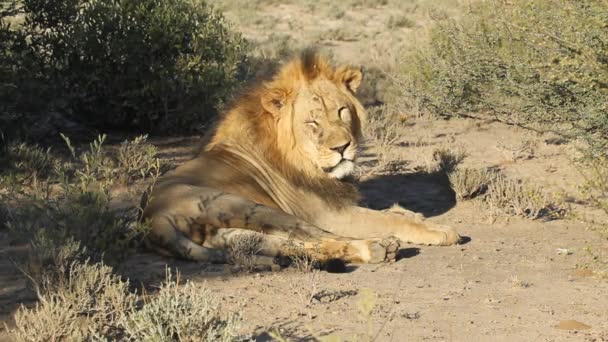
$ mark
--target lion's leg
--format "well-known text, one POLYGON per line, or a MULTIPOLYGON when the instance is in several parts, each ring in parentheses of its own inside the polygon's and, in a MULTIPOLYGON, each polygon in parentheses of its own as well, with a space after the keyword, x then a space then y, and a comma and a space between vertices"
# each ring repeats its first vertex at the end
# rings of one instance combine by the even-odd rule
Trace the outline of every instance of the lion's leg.
POLYGON ((225 253, 220 256, 210 252, 219 249, 195 250, 190 245, 202 244, 207 240, 211 241, 219 228, 240 228, 291 240, 301 241, 305 249, 317 251, 319 255, 325 258, 338 258, 348 262, 376 263, 392 257, 397 247, 395 241, 375 239, 362 239, 356 240, 342 237, 319 228, 305 221, 276 209, 255 203, 238 196, 210 188, 175 184, 170 188, 154 196, 159 199, 156 203, 152 202, 152 208, 164 215, 150 214, 153 220, 152 237, 160 237, 164 239, 164 249, 179 256, 189 256, 196 252, 204 258, 209 254, 209 258, 218 259, 227 258, 225 253), (164 203, 161 198, 172 198, 164 203), (180 238, 195 240, 187 242, 180 238))
POLYGON ((227 263, 229 259, 228 253, 224 250, 204 247, 196 243, 192 240, 192 236, 187 236, 184 231, 188 222, 179 216, 163 215, 159 215, 151 219, 152 230, 146 239, 147 247, 163 255, 169 255, 180 258, 197 261, 202 261, 214 263, 227 263))
MULTIPOLYGON (((349 262, 368 263, 377 263, 394 257, 398 248, 397 242, 393 239, 379 239, 368 237, 361 239, 346 238, 327 231, 280 210, 252 202, 238 196, 215 190, 216 191, 207 192, 199 198, 198 208, 201 214, 195 220, 199 223, 205 224, 217 228, 225 228, 236 227, 278 237, 286 240, 301 241, 304 249, 316 253, 318 257, 327 259, 336 258, 349 262)), ((207 234, 208 238, 213 234, 207 234)))
POLYGON ((452 245, 459 242, 460 237, 456 231, 450 227, 437 225, 424 220, 423 216, 406 210, 399 207, 394 207, 386 211, 378 211, 360 207, 354 207, 344 211, 341 215, 332 215, 330 214, 320 218, 318 224, 323 227, 336 234, 342 234, 357 238, 364 238, 372 236, 387 236, 391 235, 397 237, 400 241, 418 244, 431 245, 452 245))
POLYGON ((377 239, 359 240, 347 239, 335 240, 323 238, 319 240, 313 239, 302 240, 288 239, 278 236, 258 233, 238 228, 213 228, 205 240, 204 246, 219 249, 223 249, 235 252, 255 253, 262 262, 256 262, 265 264, 263 257, 290 257, 301 253, 305 253, 315 260, 322 262, 331 259, 340 259, 347 262, 362 263, 374 263, 394 258, 398 250, 399 246, 394 239, 377 239))

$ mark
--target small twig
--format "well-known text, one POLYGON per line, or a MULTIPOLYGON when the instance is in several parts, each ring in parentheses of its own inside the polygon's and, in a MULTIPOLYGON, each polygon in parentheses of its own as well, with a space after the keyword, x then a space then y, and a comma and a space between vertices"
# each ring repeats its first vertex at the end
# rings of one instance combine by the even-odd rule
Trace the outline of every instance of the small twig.
POLYGON ((48 304, 48 303, 41 293, 40 291, 40 287, 35 279, 31 276, 22 268, 19 265, 15 260, 9 257, 9 261, 24 275, 31 281, 37 296, 38 300, 44 304, 48 304))

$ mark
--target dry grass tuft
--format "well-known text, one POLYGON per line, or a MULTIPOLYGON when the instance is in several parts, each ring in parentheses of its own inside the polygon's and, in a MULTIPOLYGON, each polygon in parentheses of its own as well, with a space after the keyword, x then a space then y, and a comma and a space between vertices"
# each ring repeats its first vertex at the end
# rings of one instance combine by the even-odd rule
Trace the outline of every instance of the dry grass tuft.
POLYGON ((528 288, 533 285, 532 284, 532 283, 524 281, 519 279, 519 277, 515 275, 515 276, 510 277, 510 281, 512 288, 519 288, 523 289, 528 288))
POLYGON ((494 178, 489 184, 487 193, 484 197, 485 202, 495 211, 501 212, 512 215, 521 216, 532 219, 553 219, 563 217, 565 211, 560 204, 555 202, 551 196, 545 192, 538 186, 523 181, 510 178, 499 173, 497 173, 494 178))
POLYGON ((111 268, 105 265, 86 262, 73 262, 65 268, 54 273, 47 273, 40 284, 35 285, 38 289, 39 303, 33 308, 29 309, 22 306, 15 314, 15 328, 9 331, 17 341, 69 341, 100 340, 104 337, 116 337, 120 335, 119 321, 125 312, 135 307, 136 297, 128 291, 129 284, 113 274, 111 268))
POLYGON ((445 147, 439 148, 433 151, 433 158, 437 165, 440 170, 447 174, 452 173, 456 168, 464 159, 467 155, 465 150, 461 147, 449 147, 445 147))
POLYGON ((485 193, 488 189, 489 185, 492 181, 495 174, 484 169, 477 169, 465 168, 463 169, 457 169, 448 175, 452 188, 455 192, 458 200, 466 200, 474 198, 485 193))
POLYGON ((179 276, 173 281, 170 271, 167 271, 166 281, 160 288, 158 294, 145 299, 142 309, 132 308, 123 315, 118 323, 129 341, 232 341, 237 339, 236 330, 241 317, 237 314, 221 314, 220 302, 214 296, 211 290, 199 287, 190 282, 179 286, 179 276))
POLYGON ((562 218, 565 213, 562 202, 539 187, 524 181, 511 178, 499 172, 494 172, 483 169, 457 169, 456 170, 448 175, 452 187, 456 194, 458 200, 467 200, 482 196, 483 201, 495 212, 535 219, 551 219, 562 218))
POLYGON ((39 296, 40 302, 33 308, 21 307, 15 315, 16 327, 8 331, 16 341, 100 341, 113 340, 136 341, 232 341, 236 339, 236 331, 240 316, 236 314, 222 314, 219 302, 208 289, 198 287, 188 282, 184 285, 179 285, 179 277, 174 280, 168 270, 166 280, 155 295, 144 297, 142 301, 129 291, 129 284, 113 274, 111 268, 102 264, 85 262, 73 262, 62 276, 47 279, 40 287, 39 296))
POLYGON ((585 181, 581 189, 584 196, 592 204, 608 213, 608 157, 600 157, 598 158, 589 158, 581 165, 579 165, 579 170, 585 181))

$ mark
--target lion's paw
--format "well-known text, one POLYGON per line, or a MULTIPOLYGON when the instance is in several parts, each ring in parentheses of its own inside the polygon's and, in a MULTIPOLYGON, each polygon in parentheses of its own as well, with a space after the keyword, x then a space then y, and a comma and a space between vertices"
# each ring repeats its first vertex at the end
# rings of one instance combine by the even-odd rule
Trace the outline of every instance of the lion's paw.
POLYGON ((394 237, 389 237, 370 241, 369 246, 369 260, 366 262, 372 264, 395 260, 400 246, 400 243, 398 239, 394 237))
POLYGON ((457 244, 459 243, 461 239, 460 235, 456 232, 456 230, 448 226, 441 226, 443 225, 439 226, 433 227, 433 229, 441 233, 442 237, 442 238, 437 245, 442 246, 448 246, 452 245, 457 244))

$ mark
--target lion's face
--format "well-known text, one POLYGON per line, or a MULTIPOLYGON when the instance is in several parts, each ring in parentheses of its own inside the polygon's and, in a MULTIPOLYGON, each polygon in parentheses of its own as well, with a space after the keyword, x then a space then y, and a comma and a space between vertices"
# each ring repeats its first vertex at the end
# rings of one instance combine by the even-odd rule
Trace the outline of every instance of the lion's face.
POLYGON ((361 137, 361 126, 365 119, 364 109, 354 95, 362 80, 362 74, 360 69, 347 66, 333 68, 323 59, 314 56, 287 65, 265 89, 261 99, 263 107, 272 115, 276 133, 276 146, 287 162, 310 176, 317 176, 343 179, 353 174, 359 144, 361 137))
POLYGON ((353 174, 360 137, 360 122, 357 111, 357 105, 353 103, 353 96, 345 92, 346 88, 326 79, 317 79, 307 86, 300 88, 292 104, 293 116, 293 133, 295 140, 301 151, 313 164, 332 178, 343 179, 353 174))

